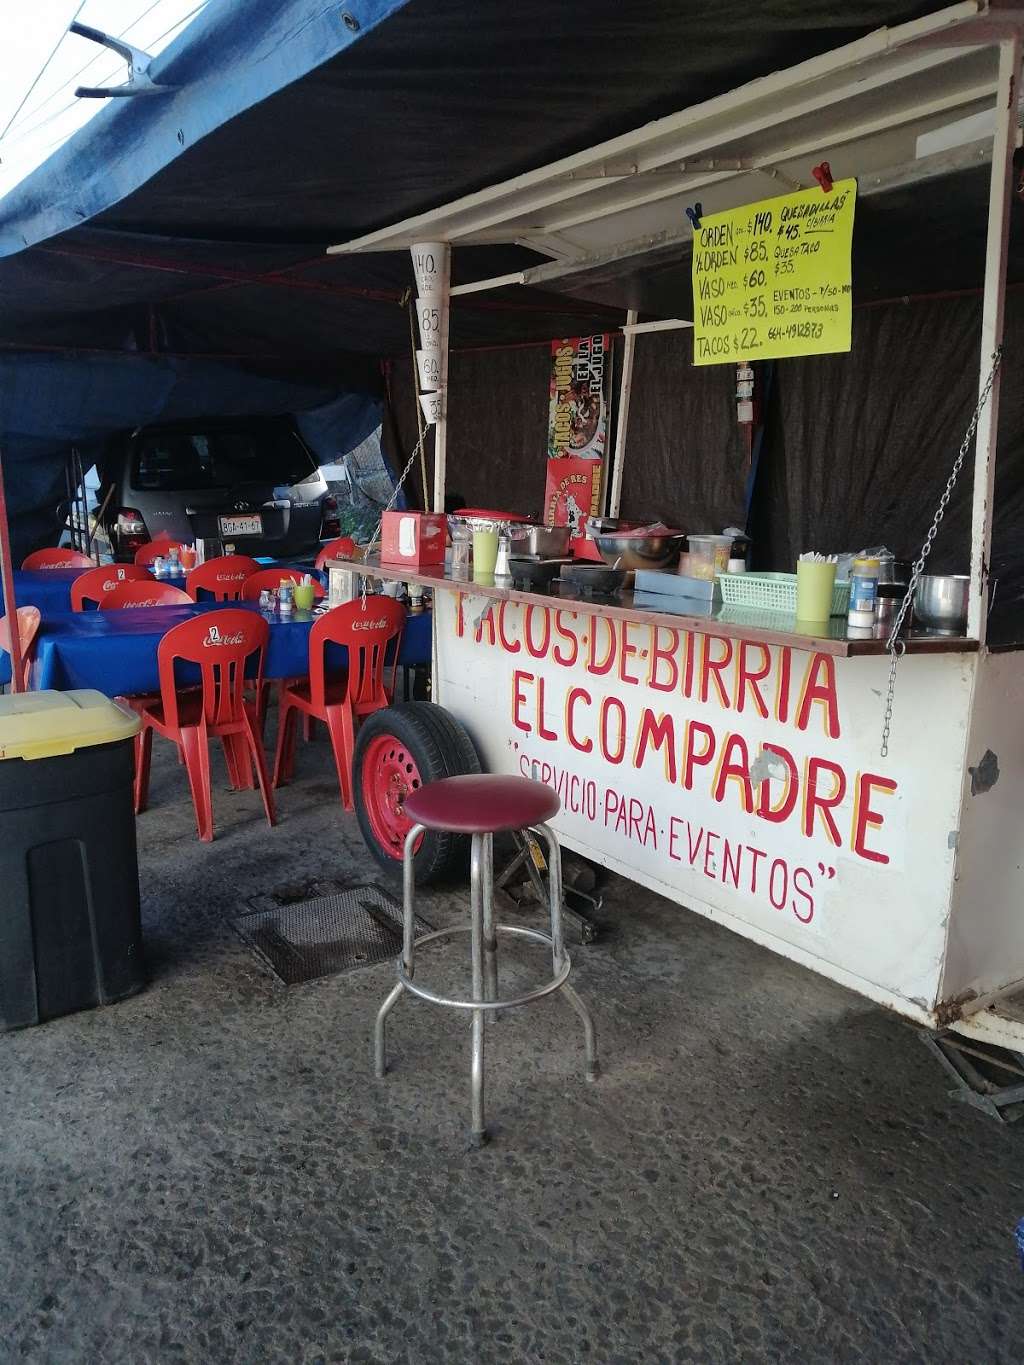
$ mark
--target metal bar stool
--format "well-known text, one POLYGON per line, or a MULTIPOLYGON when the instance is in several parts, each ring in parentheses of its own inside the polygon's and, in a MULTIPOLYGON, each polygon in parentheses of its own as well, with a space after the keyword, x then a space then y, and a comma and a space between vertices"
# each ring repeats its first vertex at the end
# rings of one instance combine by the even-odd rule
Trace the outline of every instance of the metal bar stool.
POLYGON ((404 843, 404 949, 396 964, 398 981, 378 1011, 375 1033, 376 1075, 383 1078, 386 1071, 386 1024, 388 1015, 406 991, 436 1005, 472 1011, 471 1115, 470 1142, 481 1147, 487 1138, 484 1111, 484 1014, 524 1005, 561 990, 583 1023, 587 1080, 596 1080, 598 1073, 595 1030, 588 1008, 568 982, 572 962, 565 950, 562 924, 560 851, 556 836, 546 823, 560 810, 559 799, 549 786, 519 776, 469 775, 443 779, 418 788, 406 797, 404 810, 413 823, 404 843), (414 857, 417 840, 426 829, 471 835, 471 922, 436 931, 414 940, 414 857), (550 853, 550 933, 495 923, 493 901, 493 834, 528 829, 544 839, 550 853), (415 948, 459 932, 471 935, 472 999, 445 997, 414 981, 415 948), (541 985, 513 998, 498 999, 497 936, 501 934, 535 941, 551 947, 553 976, 541 985))

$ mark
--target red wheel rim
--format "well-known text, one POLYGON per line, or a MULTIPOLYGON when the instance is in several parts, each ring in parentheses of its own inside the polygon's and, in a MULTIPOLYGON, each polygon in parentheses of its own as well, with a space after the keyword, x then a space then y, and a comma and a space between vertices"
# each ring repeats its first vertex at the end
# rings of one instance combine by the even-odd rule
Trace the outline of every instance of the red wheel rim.
POLYGON ((417 765, 407 746, 393 735, 382 734, 371 740, 364 752, 360 776, 365 811, 376 843, 387 855, 399 861, 403 858, 405 839, 413 822, 404 813, 404 802, 407 795, 422 785, 417 765))

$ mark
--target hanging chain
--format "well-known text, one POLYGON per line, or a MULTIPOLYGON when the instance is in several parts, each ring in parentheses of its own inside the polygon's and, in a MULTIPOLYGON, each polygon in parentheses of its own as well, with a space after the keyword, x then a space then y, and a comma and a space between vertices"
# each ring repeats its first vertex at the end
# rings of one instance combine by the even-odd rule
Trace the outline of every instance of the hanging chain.
POLYGON ((909 584, 893 625, 886 647, 891 657, 881 742, 881 757, 887 757, 891 727, 897 667, 906 650, 906 643, 898 638, 915 595, 917 586, 933 546, 969 449, 975 436, 980 417, 989 398, 1001 363, 1002 351, 1001 345, 993 354, 991 368, 980 394, 966 432, 919 555, 913 566, 909 584))
MULTIPOLYGON (((383 516, 394 508, 403 486, 423 446, 430 427, 428 426, 423 429, 402 473, 396 482, 391 497, 384 508, 369 542, 368 547, 372 546, 378 539, 382 530, 383 516)), ((364 575, 362 579, 361 599, 364 607, 366 602, 368 578, 364 575)))

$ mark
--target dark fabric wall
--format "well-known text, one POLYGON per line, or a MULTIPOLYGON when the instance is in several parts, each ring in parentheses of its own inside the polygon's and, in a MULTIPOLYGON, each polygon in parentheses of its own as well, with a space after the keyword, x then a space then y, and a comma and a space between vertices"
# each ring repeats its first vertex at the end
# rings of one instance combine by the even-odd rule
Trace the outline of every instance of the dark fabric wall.
MULTIPOLYGON (((449 416, 446 487, 449 493, 460 493, 468 504, 540 516, 543 508, 548 415, 549 347, 545 345, 516 348, 452 353, 449 370, 449 416)), ((411 362, 395 361, 390 368, 390 389, 399 437, 399 450, 390 457, 400 471, 417 441, 411 362)), ((432 473, 432 438, 427 437, 428 464, 432 473)), ((415 479, 415 496, 419 494, 419 479, 415 479)))
MULTIPOLYGON (((775 363, 749 523, 756 567, 790 570, 801 550, 843 551, 884 543, 905 558, 918 554, 976 400, 981 303, 978 298, 901 303, 855 310, 851 354, 785 360, 775 363)), ((746 449, 735 416, 733 366, 692 367, 689 333, 665 332, 638 336, 621 508, 624 516, 666 520, 692 532, 745 524, 746 449)), ((474 504, 530 513, 540 510, 543 489, 549 353, 542 347, 453 354, 447 486, 474 504)), ((998 599, 1024 590, 1024 488, 1024 294, 1008 294, 993 546, 993 572, 999 580, 998 599)), ((966 572, 969 562, 971 459, 970 454, 929 563, 935 572, 966 572)), ((416 439, 410 365, 394 362, 391 389, 402 437, 393 461, 400 470, 416 439)))
MULTIPOLYGON (((719 529, 729 523, 744 524, 745 453, 735 420, 733 367, 691 368, 691 341, 688 333, 666 332, 637 337, 621 515, 644 520, 660 519, 693 530, 719 529)), ((453 353, 450 366, 447 489, 463 495, 469 504, 527 513, 540 513, 543 504, 550 362, 548 346, 453 353)), ((391 459, 400 470, 416 442, 411 363, 396 360, 391 368, 391 395, 401 440, 391 459)), ((612 377, 616 398, 621 352, 621 337, 614 350, 612 377)))
POLYGON ((689 532, 718 532, 728 525, 745 526, 746 449, 735 415, 735 369, 732 365, 692 367, 692 334, 688 331, 670 331, 637 335, 622 487, 622 516, 644 520, 662 520, 689 532))
MULTIPOLYGON (((966 429, 977 395, 981 307, 978 298, 899 303, 855 312, 852 353, 777 362, 751 522, 756 566, 789 569, 802 549, 842 550, 884 543, 907 559, 918 553, 966 429)), ((993 541, 993 571, 999 575, 1024 557, 1024 454, 1022 360, 1024 356, 1024 299, 1009 293, 1002 379, 997 491, 993 541)), ((965 572, 969 562, 972 451, 955 492, 930 559, 933 572, 965 572)))

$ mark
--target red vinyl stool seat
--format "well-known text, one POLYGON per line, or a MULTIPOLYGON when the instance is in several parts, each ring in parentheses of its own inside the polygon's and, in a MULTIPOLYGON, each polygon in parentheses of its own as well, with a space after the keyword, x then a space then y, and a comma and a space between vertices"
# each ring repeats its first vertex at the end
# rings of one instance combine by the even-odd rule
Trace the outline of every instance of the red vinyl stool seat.
POLYGON ((568 981, 572 963, 564 945, 561 898, 562 888, 560 847, 547 822, 561 809, 558 796, 549 786, 520 776, 479 774, 444 778, 409 792, 404 801, 404 813, 412 823, 404 843, 403 951, 396 964, 397 983, 378 1011, 375 1030, 375 1067, 378 1078, 386 1074, 386 1021, 404 992, 440 1006, 472 1012, 471 1106, 470 1143, 478 1147, 487 1140, 484 1112, 484 1018, 495 1011, 524 1005, 562 991, 583 1025, 587 1080, 596 1080, 598 1069, 595 1029, 588 1009, 568 981), (470 923, 443 928, 415 939, 414 859, 422 834, 428 829, 471 836, 470 923), (493 897, 493 834, 526 829, 533 831, 545 841, 548 855, 550 932, 495 923, 493 897), (426 986, 414 970, 417 949, 460 933, 471 936, 472 993, 469 999, 440 994, 426 986), (499 935, 540 943, 552 951, 552 976, 539 986, 499 999, 497 942, 499 935))
POLYGON ((559 798, 551 787, 524 777, 481 774, 446 778, 430 783, 409 793, 404 801, 404 810, 409 819, 430 829, 467 834, 481 834, 520 830, 549 821, 557 814, 560 807, 559 798))

